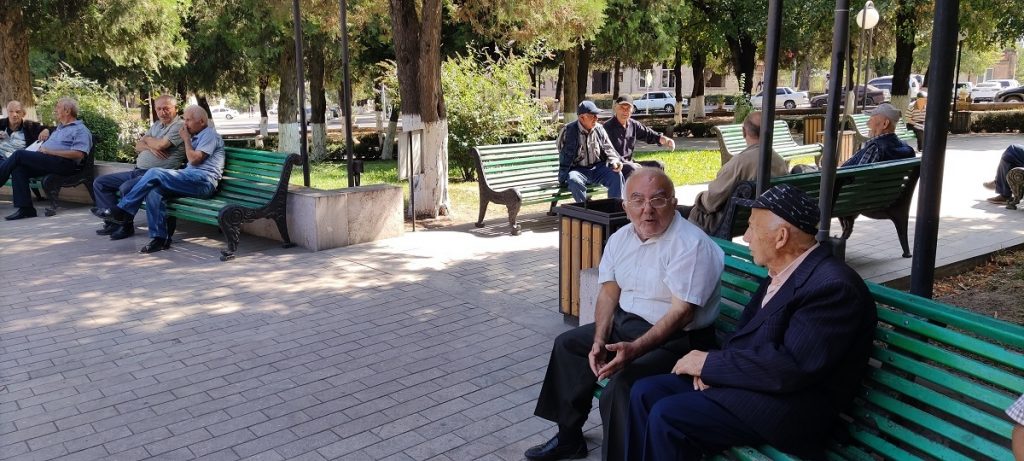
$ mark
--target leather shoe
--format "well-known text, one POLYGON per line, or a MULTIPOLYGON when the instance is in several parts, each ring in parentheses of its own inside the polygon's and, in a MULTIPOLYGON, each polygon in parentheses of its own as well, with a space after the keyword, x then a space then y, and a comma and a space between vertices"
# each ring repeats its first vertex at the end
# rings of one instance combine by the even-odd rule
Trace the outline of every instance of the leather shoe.
POLYGON ((119 229, 121 226, 115 223, 105 221, 103 227, 95 231, 97 235, 110 235, 119 229))
POLYGON ((151 240, 151 241, 140 249, 140 253, 153 253, 159 251, 165 250, 170 248, 170 241, 171 240, 157 237, 151 240))
POLYGON ((983 187, 984 187, 991 190, 995 190, 996 186, 995 181, 988 181, 990 182, 985 182, 983 183, 983 187))
POLYGON ((5 220, 11 221, 12 220, 17 220, 27 218, 36 217, 37 213, 35 209, 31 207, 19 207, 16 212, 12 214, 5 217, 5 220))
POLYGON ((584 439, 580 439, 579 443, 560 443, 558 434, 544 444, 532 447, 525 451, 524 455, 526 459, 534 461, 553 461, 563 459, 578 459, 585 458, 588 452, 586 443, 584 439))
POLYGON ((134 222, 130 222, 124 225, 118 227, 110 235, 110 240, 118 240, 130 237, 134 235, 135 231, 134 222))
POLYGON ((132 221, 132 215, 130 215, 126 212, 115 206, 109 209, 100 210, 98 209, 93 212, 94 215, 106 221, 120 225, 124 225, 132 221))
POLYGON ((1005 197, 1001 195, 998 195, 987 199, 988 202, 994 204, 1000 205, 1004 205, 1008 203, 1009 199, 1008 197, 1005 197))

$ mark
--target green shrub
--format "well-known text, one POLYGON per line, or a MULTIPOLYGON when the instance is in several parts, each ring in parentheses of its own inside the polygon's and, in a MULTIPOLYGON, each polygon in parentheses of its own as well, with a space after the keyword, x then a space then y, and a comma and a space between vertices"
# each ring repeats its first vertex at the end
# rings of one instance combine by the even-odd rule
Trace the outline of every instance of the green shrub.
POLYGON ((99 83, 82 77, 69 67, 65 67, 64 71, 53 77, 36 82, 41 86, 35 88, 38 94, 37 109, 43 124, 55 125, 54 110, 57 100, 63 97, 71 97, 77 101, 79 108, 78 117, 92 133, 97 142, 94 148, 95 160, 134 162, 132 142, 142 129, 140 122, 132 118, 128 111, 119 104, 116 97, 99 83))
POLYGON ((695 138, 715 137, 716 133, 713 129, 714 125, 706 122, 685 122, 676 129, 677 135, 684 136, 690 135, 695 138))
POLYGON ((535 62, 531 57, 497 53, 497 59, 487 52, 474 53, 472 49, 468 55, 458 55, 445 61, 442 65, 442 86, 447 110, 449 163, 460 170, 465 180, 473 180, 474 166, 469 153, 471 148, 481 145, 496 144, 503 141, 524 142, 534 141, 553 136, 554 126, 545 119, 543 105, 530 97, 529 67, 535 62))
POLYGON ((977 132, 997 133, 1010 132, 1024 132, 1024 111, 1018 110, 1013 110, 1009 111, 997 111, 977 113, 973 113, 971 124, 971 132, 977 132))

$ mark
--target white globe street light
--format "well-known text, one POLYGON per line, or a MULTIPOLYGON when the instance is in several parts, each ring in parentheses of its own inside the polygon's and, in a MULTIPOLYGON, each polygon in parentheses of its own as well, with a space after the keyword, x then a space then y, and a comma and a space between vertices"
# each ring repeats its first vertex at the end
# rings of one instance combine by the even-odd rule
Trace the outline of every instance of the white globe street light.
POLYGON ((874 3, 871 1, 867 1, 864 8, 856 15, 856 22, 861 29, 869 30, 874 28, 878 24, 880 17, 878 10, 874 8, 874 3))

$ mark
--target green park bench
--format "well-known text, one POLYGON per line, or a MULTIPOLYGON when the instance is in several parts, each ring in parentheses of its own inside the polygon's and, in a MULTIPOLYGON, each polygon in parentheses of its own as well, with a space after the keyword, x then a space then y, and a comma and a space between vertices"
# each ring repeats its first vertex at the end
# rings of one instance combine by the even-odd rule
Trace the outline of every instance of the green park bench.
MULTIPOLYGON (((822 152, 822 145, 817 143, 813 144, 798 145, 794 140, 785 121, 781 120, 776 120, 773 125, 772 149, 788 162, 795 158, 806 156, 814 156, 816 163, 822 152)), ((722 166, 734 156, 746 149, 747 145, 742 132, 742 124, 717 125, 715 128, 719 145, 722 166)))
MULTIPOLYGON (((853 114, 844 116, 844 122, 847 128, 855 131, 856 142, 859 146, 871 138, 867 122, 870 117, 868 114, 853 114)), ((905 123, 897 123, 895 133, 899 139, 903 141, 916 150, 917 142, 916 134, 911 130, 907 130, 905 123)))
MULTIPOLYGON (((945 460, 1014 459, 1010 450, 1011 421, 1003 413, 1024 391, 1024 326, 1009 323, 869 282, 868 286, 876 302, 878 319, 873 349, 861 390, 829 441, 826 456, 829 460, 945 460)), ((715 238, 726 253, 720 304, 721 313, 714 326, 721 338, 734 329, 743 309, 767 274, 766 269, 753 264, 748 247, 715 238)), ((732 447, 712 459, 718 460, 798 460, 770 446, 732 447)))
MULTIPOLYGON (((519 235, 521 226, 516 222, 521 206, 542 203, 550 203, 553 210, 559 200, 573 198, 567 187, 562 187, 558 181, 559 155, 555 141, 480 146, 473 148, 471 152, 476 168, 480 199, 478 220, 475 224, 478 228, 483 227, 488 203, 494 203, 506 206, 512 235, 519 235)), ((588 194, 607 190, 601 186, 588 187, 588 194)))
POLYGON ((168 238, 175 232, 177 218, 218 226, 227 240, 227 249, 221 252, 221 260, 226 261, 233 258, 238 245, 241 224, 263 218, 274 219, 286 248, 294 246, 289 237, 286 219, 288 185, 293 165, 300 164, 299 155, 226 147, 225 167, 216 193, 208 199, 192 198, 175 198, 167 200, 168 238))
MULTIPOLYGON (((842 168, 837 169, 833 194, 833 208, 831 216, 839 218, 843 230, 841 238, 847 240, 852 233, 856 217, 862 215, 874 219, 888 219, 894 223, 903 252, 903 257, 910 257, 908 238, 908 225, 910 204, 920 173, 920 158, 908 159, 842 168)), ((750 199, 756 195, 755 182, 745 181, 736 185, 724 211, 725 215, 720 226, 711 235, 718 238, 729 239, 742 235, 746 230, 750 209, 736 205, 736 199, 750 199)), ((817 198, 820 191, 820 172, 772 177, 770 185, 790 184, 817 198)))
MULTIPOLYGON (((98 138, 94 134, 92 147, 75 172, 66 176, 53 173, 30 179, 30 187, 37 200, 44 200, 43 194, 39 191, 45 192, 45 199, 50 202, 50 206, 44 210, 45 216, 53 216, 57 213, 59 196, 62 188, 73 187, 84 184, 90 197, 94 201, 93 183, 95 175, 94 169, 95 161, 95 148, 98 143, 98 138)), ((11 187, 12 183, 9 179, 3 186, 11 187)))

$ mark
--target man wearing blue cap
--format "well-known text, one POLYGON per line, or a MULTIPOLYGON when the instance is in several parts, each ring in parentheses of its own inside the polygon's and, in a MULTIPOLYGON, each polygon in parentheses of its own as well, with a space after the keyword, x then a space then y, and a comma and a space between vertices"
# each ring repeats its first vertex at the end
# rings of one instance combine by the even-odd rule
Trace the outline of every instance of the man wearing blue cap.
POLYGON ((867 287, 855 271, 814 240, 819 213, 816 201, 794 187, 785 184, 771 188, 755 200, 741 201, 752 209, 744 240, 749 243, 754 262, 768 268, 769 277, 762 282, 741 315, 734 333, 723 343, 720 350, 689 352, 678 361, 670 374, 640 379, 632 388, 627 429, 627 460, 697 460, 731 446, 767 443, 798 456, 816 459, 822 457, 823 446, 843 410, 853 399, 867 365, 876 321, 875 305, 867 287))
POLYGON ((592 101, 583 101, 577 108, 578 121, 568 123, 559 135, 557 143, 559 151, 559 167, 558 182, 568 187, 577 204, 587 201, 587 186, 598 183, 608 188, 608 198, 622 199, 621 194, 624 187, 624 179, 621 173, 622 163, 603 126, 597 124, 597 115, 601 112, 592 101))

